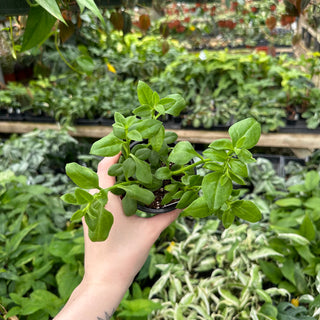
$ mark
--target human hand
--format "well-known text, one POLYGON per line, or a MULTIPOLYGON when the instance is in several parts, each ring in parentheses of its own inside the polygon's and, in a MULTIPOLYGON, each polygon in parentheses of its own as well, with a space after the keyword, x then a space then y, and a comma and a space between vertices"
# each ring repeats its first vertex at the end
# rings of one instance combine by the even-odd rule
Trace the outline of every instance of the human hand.
MULTIPOLYGON (((148 218, 142 218, 134 215, 129 217, 124 214, 120 197, 115 195, 110 192, 108 196, 108 202, 105 208, 112 213, 114 217, 114 222, 107 239, 102 242, 92 242, 88 236, 88 228, 83 219, 85 243, 85 275, 84 280, 90 283, 96 283, 108 279, 111 273, 112 277, 121 278, 116 281, 120 280, 130 283, 143 265, 148 255, 150 248, 165 228, 176 219, 181 211, 177 209, 173 211, 148 218)), ((107 188, 115 184, 115 178, 108 175, 108 170, 110 166, 118 161, 120 155, 109 158, 105 158, 99 163, 98 168, 99 184, 101 188, 107 188)))
MULTIPOLYGON (((67 320, 71 319, 86 320, 94 320, 98 319, 109 320, 112 314, 119 304, 126 291, 127 291, 134 278, 145 262, 151 247, 164 229, 177 218, 181 210, 177 209, 170 212, 154 216, 150 218, 143 218, 136 216, 132 216, 128 217, 124 214, 120 197, 109 192, 106 209, 112 213, 114 217, 114 222, 107 239, 101 242, 92 242, 88 235, 88 228, 83 218, 83 223, 85 246, 85 272, 84 277, 79 286, 75 289, 66 305, 53 320, 67 320)), ((119 155, 113 157, 105 158, 99 163, 98 168, 99 184, 101 188, 107 188, 115 184, 115 178, 108 175, 108 170, 110 166, 118 161, 119 155)))

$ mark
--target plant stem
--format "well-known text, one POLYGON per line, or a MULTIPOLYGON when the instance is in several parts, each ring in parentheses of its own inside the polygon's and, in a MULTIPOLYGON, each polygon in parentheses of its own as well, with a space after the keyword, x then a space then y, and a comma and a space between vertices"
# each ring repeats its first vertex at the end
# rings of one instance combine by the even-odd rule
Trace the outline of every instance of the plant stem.
POLYGON ((9 17, 10 25, 10 38, 12 46, 12 56, 15 58, 13 59, 17 59, 16 51, 15 46, 13 34, 12 18, 13 17, 9 17))
POLYGON ((192 168, 202 164, 206 162, 210 162, 212 160, 208 159, 204 159, 203 157, 203 159, 188 166, 184 167, 183 167, 180 169, 172 172, 172 175, 177 175, 192 168))
POLYGON ((72 66, 64 57, 62 53, 59 48, 58 41, 58 35, 59 33, 57 29, 55 32, 55 41, 54 41, 56 49, 58 53, 61 58, 70 69, 77 73, 81 75, 83 75, 86 73, 81 72, 72 66))

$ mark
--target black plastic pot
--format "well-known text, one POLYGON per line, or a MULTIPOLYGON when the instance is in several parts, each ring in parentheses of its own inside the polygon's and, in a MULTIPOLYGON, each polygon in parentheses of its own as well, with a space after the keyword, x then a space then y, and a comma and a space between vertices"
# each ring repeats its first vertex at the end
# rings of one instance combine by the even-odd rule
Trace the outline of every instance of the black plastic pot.
MULTIPOLYGON (((138 204, 137 206, 138 210, 142 211, 142 212, 154 215, 160 214, 172 211, 172 210, 176 209, 176 205, 178 204, 179 200, 177 200, 168 204, 156 209, 157 208, 152 208, 148 207, 138 204)), ((134 142, 130 145, 130 148, 132 148, 136 145, 141 144, 139 143, 144 143, 147 141, 146 140, 139 142, 140 141, 134 142)), ((192 159, 189 164, 195 163, 194 162, 192 159)), ((194 168, 195 174, 196 172, 196 168, 194 168)))

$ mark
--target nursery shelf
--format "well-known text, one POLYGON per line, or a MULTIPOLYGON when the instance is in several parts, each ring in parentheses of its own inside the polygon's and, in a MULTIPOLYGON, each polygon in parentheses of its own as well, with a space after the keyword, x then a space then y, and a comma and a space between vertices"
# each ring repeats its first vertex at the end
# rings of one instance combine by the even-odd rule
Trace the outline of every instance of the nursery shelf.
MULTIPOLYGON (((267 134, 262 134, 257 146, 264 147, 270 147, 289 148, 300 158, 304 158, 311 154, 316 149, 320 149, 320 134, 306 133, 269 133, 267 134)), ((212 142, 213 140, 228 137, 228 133, 224 131, 187 130, 175 129, 170 129, 178 134, 179 140, 187 140, 193 143, 208 144, 212 142)), ((45 129, 60 130, 59 126, 55 124, 34 123, 20 122, 0 122, 0 133, 25 133, 36 129, 47 130, 45 129)), ((75 126, 74 130, 68 132, 75 137, 81 137, 100 138, 106 135, 112 131, 112 126, 83 126, 75 126)))

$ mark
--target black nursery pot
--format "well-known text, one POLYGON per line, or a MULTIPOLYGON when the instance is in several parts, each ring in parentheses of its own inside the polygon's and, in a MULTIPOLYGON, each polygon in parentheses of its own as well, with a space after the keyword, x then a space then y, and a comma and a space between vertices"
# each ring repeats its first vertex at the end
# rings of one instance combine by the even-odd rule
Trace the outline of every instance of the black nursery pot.
POLYGON ((178 204, 178 201, 175 201, 175 202, 165 205, 158 209, 146 207, 138 204, 137 206, 138 210, 139 210, 146 213, 155 214, 160 214, 172 211, 172 210, 176 209, 176 205, 178 204))
MULTIPOLYGON (((151 208, 143 205, 137 204, 137 206, 138 210, 143 211, 141 212, 148 213, 154 215, 165 213, 172 211, 176 209, 176 205, 178 204, 179 200, 177 200, 165 205, 164 205, 159 208, 151 208)), ((131 143, 130 145, 130 149, 132 149, 135 145, 142 144, 147 142, 147 140, 144 140, 140 142, 139 141, 131 143)), ((189 164, 195 163, 194 162, 192 159, 189 164)), ((195 174, 196 172, 196 168, 194 168, 195 174)))

